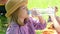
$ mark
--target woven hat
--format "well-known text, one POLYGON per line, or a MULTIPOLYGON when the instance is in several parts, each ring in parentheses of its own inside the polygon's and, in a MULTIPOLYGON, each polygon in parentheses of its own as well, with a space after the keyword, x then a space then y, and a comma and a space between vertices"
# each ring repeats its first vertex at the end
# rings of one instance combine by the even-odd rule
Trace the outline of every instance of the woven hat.
POLYGON ((27 4, 28 2, 28 0, 8 0, 5 6, 7 12, 5 16, 7 17, 11 17, 9 16, 20 7, 27 4))

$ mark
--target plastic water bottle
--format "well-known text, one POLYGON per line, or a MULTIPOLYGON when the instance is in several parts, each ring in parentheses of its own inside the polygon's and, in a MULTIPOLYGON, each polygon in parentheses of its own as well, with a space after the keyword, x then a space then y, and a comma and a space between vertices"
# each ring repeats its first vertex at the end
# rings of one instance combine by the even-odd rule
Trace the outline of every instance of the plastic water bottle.
POLYGON ((33 10, 32 8, 32 15, 37 16, 48 15, 53 15, 55 11, 53 8, 46 8, 42 9, 38 8, 34 8, 33 10))

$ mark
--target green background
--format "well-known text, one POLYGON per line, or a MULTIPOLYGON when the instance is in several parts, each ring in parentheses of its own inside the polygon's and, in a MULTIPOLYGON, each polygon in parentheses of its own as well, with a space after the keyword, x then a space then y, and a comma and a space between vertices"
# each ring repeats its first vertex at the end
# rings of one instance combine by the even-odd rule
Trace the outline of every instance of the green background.
MULTIPOLYGON (((60 0, 28 0, 28 6, 27 4, 28 8, 28 9, 37 8, 44 8, 53 7, 57 6, 58 8, 58 12, 55 14, 58 16, 60 16, 60 0)), ((48 17, 49 16, 44 15, 43 16, 47 21, 48 17)))
POLYGON ((36 8, 46 8, 50 6, 52 7, 57 6, 58 8, 58 12, 59 10, 58 15, 60 15, 59 12, 60 14, 60 0, 28 0, 28 7, 29 9, 36 8))
MULTIPOLYGON (((59 16, 60 16, 60 0, 28 0, 28 6, 27 4, 28 8, 28 9, 37 8, 46 8, 50 6, 52 7, 57 6, 58 7, 58 11, 56 15, 59 16)), ((5 27, 3 28, 2 26, 6 26, 2 23, 7 21, 4 20, 6 20, 4 16, 1 17, 0 15, 0 34, 5 34, 6 32, 6 28, 5 27), (1 22, 1 20, 2 20, 2 21, 1 22), (1 29, 1 27, 2 27, 2 28, 1 29)), ((48 17, 49 16, 44 15, 43 16, 47 21, 48 17)), ((38 31, 35 33, 40 34, 41 34, 42 31, 38 31)))

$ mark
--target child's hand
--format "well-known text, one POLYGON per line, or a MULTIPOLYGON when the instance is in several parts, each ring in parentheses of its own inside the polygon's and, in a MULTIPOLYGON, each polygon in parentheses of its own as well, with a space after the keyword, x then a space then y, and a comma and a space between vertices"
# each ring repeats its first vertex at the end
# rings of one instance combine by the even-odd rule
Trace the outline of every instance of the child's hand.
POLYGON ((37 16, 42 16, 42 10, 37 8, 33 9, 32 10, 32 15, 37 16))
POLYGON ((38 18, 40 22, 40 23, 45 24, 46 23, 45 19, 41 16, 38 16, 38 18))

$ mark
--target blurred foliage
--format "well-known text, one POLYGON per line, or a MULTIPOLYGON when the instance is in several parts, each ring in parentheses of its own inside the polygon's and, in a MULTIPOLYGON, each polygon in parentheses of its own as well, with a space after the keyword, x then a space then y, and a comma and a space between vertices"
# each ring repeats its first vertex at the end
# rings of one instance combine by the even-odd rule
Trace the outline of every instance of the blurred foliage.
POLYGON ((0 34, 6 34, 6 30, 7 28, 6 23, 7 25, 7 19, 4 15, 0 15, 0 34))
MULTIPOLYGON (((57 15, 60 16, 60 0, 29 0, 28 3, 28 9, 37 8, 46 8, 50 6, 52 7, 57 6, 58 8, 58 10, 57 15)), ((7 26, 6 27, 7 22, 7 18, 3 15, 1 16, 0 14, 0 34, 6 34, 6 30, 7 26)), ((44 19, 46 19, 47 21, 48 18, 49 17, 44 15, 44 17, 43 15, 44 19)), ((40 34, 40 31, 39 31, 37 32, 36 33, 36 34, 40 34)))

